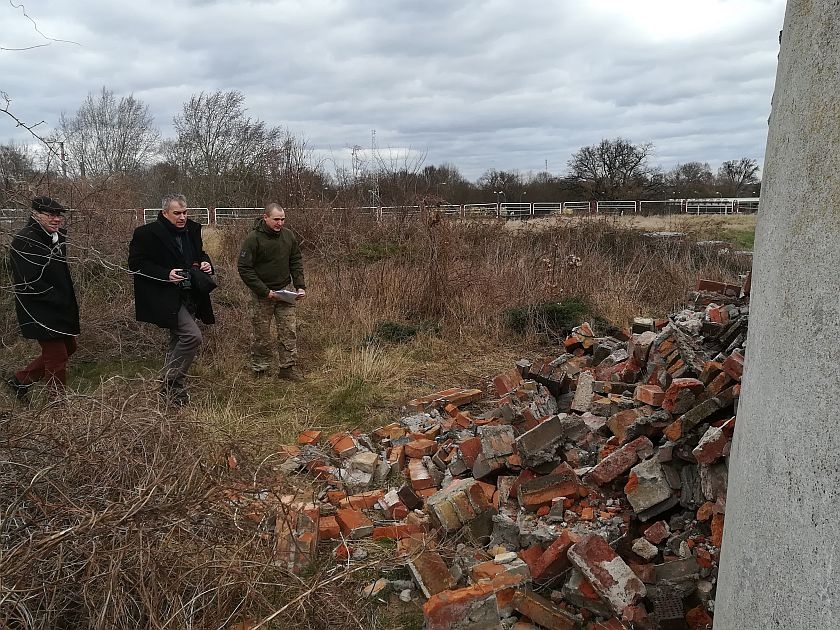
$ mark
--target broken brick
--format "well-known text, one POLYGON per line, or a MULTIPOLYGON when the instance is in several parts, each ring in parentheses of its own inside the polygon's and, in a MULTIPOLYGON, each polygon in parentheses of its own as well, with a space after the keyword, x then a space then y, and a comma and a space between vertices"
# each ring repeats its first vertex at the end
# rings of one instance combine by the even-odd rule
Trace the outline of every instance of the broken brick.
POLYGON ((615 614, 620 615, 627 606, 634 604, 646 595, 646 587, 602 537, 595 535, 590 535, 571 546, 568 552, 569 559, 587 579, 602 598, 607 601, 615 614))

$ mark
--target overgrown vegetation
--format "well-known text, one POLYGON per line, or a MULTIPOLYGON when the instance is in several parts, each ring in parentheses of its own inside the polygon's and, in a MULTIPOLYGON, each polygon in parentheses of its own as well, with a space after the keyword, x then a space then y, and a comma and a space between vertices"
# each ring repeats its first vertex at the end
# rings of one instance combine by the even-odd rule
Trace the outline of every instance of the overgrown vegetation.
POLYGON ((573 328, 580 325, 588 318, 598 317, 583 298, 572 296, 560 302, 552 301, 512 308, 505 311, 506 324, 512 331, 522 334, 529 329, 541 334, 547 334, 555 338, 565 337, 573 328))
MULTIPOLYGON (((691 237, 677 242, 646 238, 637 231, 604 221, 510 226, 495 222, 458 223, 446 220, 378 222, 325 211, 289 214, 290 226, 298 232, 304 250, 308 296, 300 308, 300 358, 308 379, 299 385, 251 377, 245 367, 250 339, 249 296, 236 274, 237 249, 251 222, 204 230, 222 285, 213 295, 218 323, 206 331, 206 342, 191 378, 195 404, 177 413, 159 406, 153 380, 163 354, 165 333, 134 321, 130 277, 123 265, 134 219, 93 207, 70 227, 72 262, 84 322, 79 351, 69 364, 72 395, 65 406, 46 406, 40 396, 29 410, 7 397, 0 398, 0 505, 0 626, 40 628, 219 628, 244 620, 274 618, 262 628, 400 628, 417 619, 417 611, 386 611, 358 597, 359 586, 383 567, 375 562, 360 572, 334 571, 325 560, 304 575, 291 575, 274 565, 272 531, 279 508, 270 497, 301 491, 277 472, 278 451, 304 429, 371 428, 393 419, 408 398, 453 385, 483 385, 482 379, 525 355, 557 353, 557 345, 542 346, 584 319, 596 317, 621 328, 635 315, 661 315, 677 308, 698 276, 730 281, 747 270, 743 259, 695 245, 691 237), (239 502, 256 495, 269 498, 267 511, 248 520, 239 502), (359 251, 388 252, 361 261, 359 251), (239 463, 233 470, 226 463, 233 452, 239 463)), ((9 291, 0 292, 0 367, 7 371, 34 352, 34 345, 18 338, 9 291)))

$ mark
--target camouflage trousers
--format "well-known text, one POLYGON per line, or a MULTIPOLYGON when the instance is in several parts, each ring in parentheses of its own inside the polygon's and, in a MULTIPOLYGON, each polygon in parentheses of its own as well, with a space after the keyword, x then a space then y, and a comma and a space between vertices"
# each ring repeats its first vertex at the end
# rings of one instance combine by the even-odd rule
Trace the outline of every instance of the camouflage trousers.
POLYGON ((279 368, 286 368, 296 365, 297 361, 295 306, 282 302, 270 300, 254 296, 252 302, 252 313, 253 333, 250 368, 255 372, 262 372, 270 369, 275 347, 277 352, 279 368), (272 337, 271 328, 272 319, 275 323, 276 335, 272 337))

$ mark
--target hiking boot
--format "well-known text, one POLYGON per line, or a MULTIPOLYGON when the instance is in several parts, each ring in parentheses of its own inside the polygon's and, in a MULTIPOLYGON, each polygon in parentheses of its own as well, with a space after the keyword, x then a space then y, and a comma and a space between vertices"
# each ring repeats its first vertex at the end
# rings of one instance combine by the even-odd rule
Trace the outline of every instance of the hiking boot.
POLYGON ((289 367, 279 368, 278 372, 278 376, 280 379, 287 380, 295 382, 299 382, 304 380, 304 376, 297 366, 291 366, 289 367))
POLYGON ((29 395, 32 384, 25 384, 20 382, 14 375, 5 380, 6 384, 12 391, 15 397, 18 401, 25 402, 29 402, 29 395))
POLYGON ((176 406, 181 407, 188 405, 190 402, 190 396, 186 389, 182 387, 164 385, 158 393, 165 403, 176 406))

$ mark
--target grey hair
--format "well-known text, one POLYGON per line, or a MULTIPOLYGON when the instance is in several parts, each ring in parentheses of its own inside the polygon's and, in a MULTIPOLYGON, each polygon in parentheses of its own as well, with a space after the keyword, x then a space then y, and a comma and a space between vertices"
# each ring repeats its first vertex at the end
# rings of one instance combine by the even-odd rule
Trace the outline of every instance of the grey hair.
POLYGON ((163 198, 162 203, 162 210, 166 211, 172 202, 176 202, 180 205, 186 208, 187 206, 187 199, 183 194, 179 193, 174 193, 168 195, 163 198))
POLYGON ((265 207, 265 214, 267 215, 274 210, 279 210, 285 212, 285 210, 280 204, 275 202, 270 202, 265 207))

